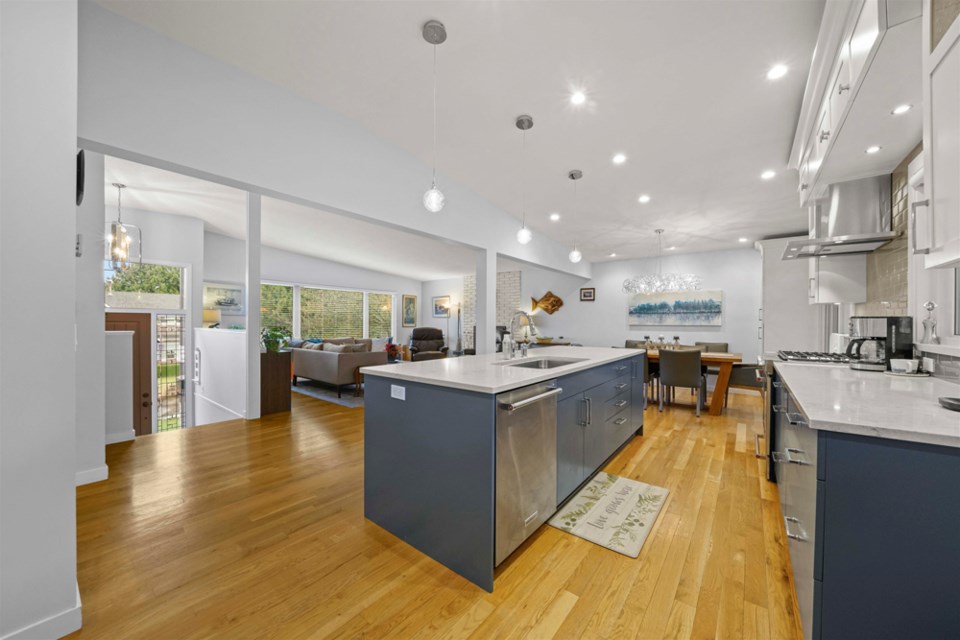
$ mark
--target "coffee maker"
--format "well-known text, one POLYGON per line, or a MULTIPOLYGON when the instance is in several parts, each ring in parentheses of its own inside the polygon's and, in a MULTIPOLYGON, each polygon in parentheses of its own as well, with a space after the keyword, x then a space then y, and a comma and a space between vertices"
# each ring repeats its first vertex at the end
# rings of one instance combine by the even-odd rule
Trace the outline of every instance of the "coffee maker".
POLYGON ((913 355, 913 325, 912 316, 852 316, 849 323, 850 342, 845 353, 851 359, 850 368, 859 370, 890 371, 890 359, 911 359, 913 355))

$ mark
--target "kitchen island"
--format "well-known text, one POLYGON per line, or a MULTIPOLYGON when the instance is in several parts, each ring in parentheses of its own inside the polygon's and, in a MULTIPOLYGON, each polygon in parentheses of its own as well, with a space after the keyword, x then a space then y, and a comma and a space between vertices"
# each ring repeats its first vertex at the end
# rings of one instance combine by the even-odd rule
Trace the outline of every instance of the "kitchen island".
POLYGON ((495 566, 520 542, 544 522, 620 448, 636 433, 642 433, 645 390, 643 382, 644 350, 582 347, 555 347, 525 358, 506 361, 493 354, 362 368, 365 379, 364 456, 364 516, 474 583, 492 592, 495 566))
POLYGON ((807 639, 886 638, 960 638, 960 594, 956 587, 960 566, 960 548, 953 533, 960 529, 960 414, 939 407, 938 396, 960 396, 960 385, 933 378, 904 378, 837 365, 776 363, 773 381, 771 462, 776 476, 804 635, 807 639))

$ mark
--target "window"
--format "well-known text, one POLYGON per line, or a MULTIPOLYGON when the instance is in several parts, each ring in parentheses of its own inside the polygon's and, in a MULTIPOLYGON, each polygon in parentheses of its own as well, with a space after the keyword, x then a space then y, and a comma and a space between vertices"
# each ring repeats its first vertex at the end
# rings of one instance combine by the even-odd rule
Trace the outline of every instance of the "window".
POLYGON ((318 338, 363 337, 363 292, 300 287, 300 334, 302 338, 318 338))
POLYGON ((132 265, 125 270, 117 271, 110 268, 110 263, 105 261, 104 268, 105 303, 107 308, 128 309, 183 309, 183 268, 145 263, 132 265))
POLYGON ((293 286, 261 284, 261 328, 280 328, 292 335, 293 331, 293 286))
POLYGON ((393 296, 390 294, 374 293, 368 293, 368 338, 386 338, 392 336, 392 316, 393 296))

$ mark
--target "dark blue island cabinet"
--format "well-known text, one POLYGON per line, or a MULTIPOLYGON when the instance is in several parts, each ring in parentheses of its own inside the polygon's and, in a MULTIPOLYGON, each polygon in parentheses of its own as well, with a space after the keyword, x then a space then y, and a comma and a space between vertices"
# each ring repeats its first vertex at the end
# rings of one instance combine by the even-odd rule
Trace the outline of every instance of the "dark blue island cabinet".
POLYGON ((857 638, 880 640, 960 638, 960 448, 813 429, 783 380, 776 380, 772 452, 805 639, 842 640, 857 638))
MULTIPOLYGON (((366 374, 364 433, 364 516, 432 558, 488 591, 493 591, 495 561, 496 443, 496 395, 366 374), (403 401, 391 396, 391 387, 403 386, 403 401)), ((557 508, 596 473, 636 432, 642 434, 644 401, 642 354, 557 378, 562 391, 557 406, 557 508)))

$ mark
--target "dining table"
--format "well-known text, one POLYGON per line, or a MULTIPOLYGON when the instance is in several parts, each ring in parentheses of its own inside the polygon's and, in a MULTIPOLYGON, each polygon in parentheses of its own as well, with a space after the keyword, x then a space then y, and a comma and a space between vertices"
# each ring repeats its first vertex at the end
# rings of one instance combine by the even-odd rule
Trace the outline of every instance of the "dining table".
MULTIPOLYGON (((708 413, 713 416, 719 416, 722 411, 732 370, 734 364, 742 362, 742 353, 701 352, 701 365, 718 367, 719 371, 716 383, 710 401, 708 413)), ((659 362, 659 350, 653 349, 646 352, 648 361, 652 363, 659 362)))

